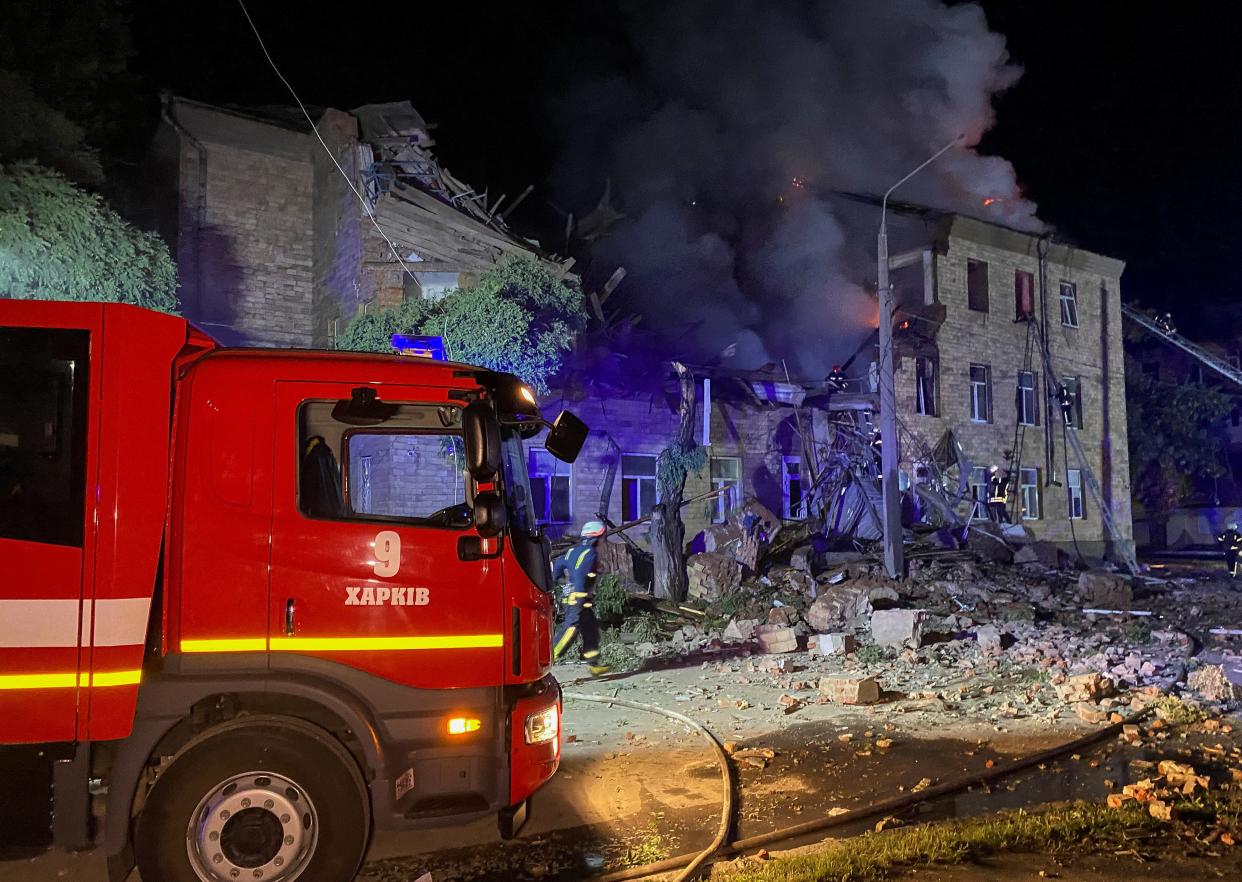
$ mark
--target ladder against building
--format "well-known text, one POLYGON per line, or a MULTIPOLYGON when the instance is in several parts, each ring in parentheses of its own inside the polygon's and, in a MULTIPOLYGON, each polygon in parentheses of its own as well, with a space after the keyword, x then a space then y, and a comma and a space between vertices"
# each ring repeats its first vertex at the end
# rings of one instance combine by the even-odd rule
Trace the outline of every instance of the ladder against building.
MULTIPOLYGON (((1122 536, 1117 526, 1109 504, 1099 484, 1094 472, 1077 436, 1077 429, 1071 425, 1065 425, 1064 435, 1067 444, 1073 452, 1081 472, 1083 481, 1095 502, 1108 535, 1113 543, 1114 551, 1132 575, 1137 575, 1140 570, 1131 542, 1122 536)), ((1039 332, 1039 347, 1046 374, 1046 381, 1049 389, 1060 387, 1061 375, 1054 368, 1046 337, 1041 326, 1036 325, 1039 332)))
POLYGON ((1166 327, 1158 321, 1129 305, 1122 304, 1121 308, 1124 316, 1145 329, 1154 336, 1187 353, 1203 364, 1237 385, 1242 386, 1242 371, 1229 362, 1187 339, 1172 329, 1166 327))

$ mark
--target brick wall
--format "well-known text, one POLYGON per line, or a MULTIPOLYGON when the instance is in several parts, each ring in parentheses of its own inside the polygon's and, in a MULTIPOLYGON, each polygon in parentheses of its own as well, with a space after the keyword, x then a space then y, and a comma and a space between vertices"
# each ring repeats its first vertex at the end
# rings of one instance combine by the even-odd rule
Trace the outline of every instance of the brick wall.
POLYGON ((304 134, 178 100, 177 117, 201 147, 183 135, 177 143, 180 157, 178 261, 183 270, 186 315, 228 341, 270 346, 308 346, 312 344, 312 202, 313 170, 309 138, 304 134), (207 172, 205 189, 200 189, 203 169, 207 172))
MULTIPOLYGON (((591 397, 581 400, 549 400, 544 414, 552 419, 563 407, 572 410, 592 428, 582 452, 573 466, 559 465, 571 475, 571 524, 555 526, 549 531, 557 535, 568 527, 575 529, 598 512, 611 461, 618 463, 607 510, 608 518, 619 524, 622 520, 622 475, 619 458, 622 454, 656 455, 676 436, 677 416, 664 396, 641 396, 605 398, 591 397)), ((790 409, 764 409, 713 399, 710 456, 737 457, 741 464, 740 500, 753 495, 779 515, 782 507, 781 462, 784 455, 801 455, 790 409)), ((683 509, 687 542, 711 522, 712 503, 697 503, 683 509)), ((687 498, 710 491, 710 468, 687 478, 685 494, 687 498)), ((695 438, 701 441, 702 407, 700 383, 700 400, 696 407, 695 438)), ((645 531, 639 527, 634 538, 645 538, 645 531)))
MULTIPOLYGON (((1035 314, 1040 315, 1039 270, 1035 238, 1015 233, 991 234, 996 229, 971 221, 963 231, 956 221, 943 252, 935 257, 936 296, 947 316, 934 337, 939 357, 938 416, 917 415, 914 359, 901 357, 895 379, 899 411, 910 430, 932 448, 951 427, 974 466, 1018 467, 1006 454, 1020 447, 1020 465, 1040 469, 1041 518, 1024 521, 1038 539, 1067 544, 1076 538, 1085 551, 1098 554, 1105 547, 1106 534, 1098 505, 1084 485, 1085 519, 1069 521, 1064 457, 1059 409, 1049 406, 1043 367, 1030 323, 1015 321, 1015 272, 1022 269, 1035 275, 1035 314), (992 378, 993 420, 989 425, 970 420, 970 363, 990 365, 992 378), (1017 413, 1015 397, 1018 371, 1026 369, 1036 372, 1039 424, 1015 432, 1017 413), (989 312, 971 311, 967 305, 967 260, 982 260, 988 264, 989 312), (1045 460, 1045 425, 1052 425, 1053 464, 1050 471, 1045 460), (1048 485, 1049 471, 1062 486, 1048 485), (1028 367, 1027 338, 1032 342, 1028 367)), ((1062 376, 1078 376, 1082 391, 1083 428, 1077 434, 1121 534, 1129 541, 1132 535, 1120 304, 1120 262, 1056 245, 1049 253, 1046 268, 1048 341, 1053 364, 1062 376), (1061 323, 1059 287, 1062 280, 1077 285, 1078 328, 1061 323)), ((905 468, 918 453, 904 449, 905 468)), ((1071 449, 1068 468, 1079 468, 1071 449)))

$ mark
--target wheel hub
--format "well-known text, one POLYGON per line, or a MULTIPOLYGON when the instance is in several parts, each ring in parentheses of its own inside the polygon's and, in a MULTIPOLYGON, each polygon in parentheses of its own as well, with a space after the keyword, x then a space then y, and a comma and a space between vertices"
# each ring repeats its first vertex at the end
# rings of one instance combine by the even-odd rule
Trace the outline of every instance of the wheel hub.
POLYGON ((315 848, 318 832, 318 822, 315 807, 303 789, 294 782, 278 774, 256 771, 234 776, 220 783, 200 800, 187 828, 187 849, 192 867, 202 882, 232 882, 239 879, 290 882, 302 872, 315 848))

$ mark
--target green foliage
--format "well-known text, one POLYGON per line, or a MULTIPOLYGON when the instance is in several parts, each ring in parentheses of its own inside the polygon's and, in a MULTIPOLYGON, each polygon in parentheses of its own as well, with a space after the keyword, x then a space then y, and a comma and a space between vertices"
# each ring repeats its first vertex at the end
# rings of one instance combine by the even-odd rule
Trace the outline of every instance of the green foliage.
POLYGON ((1207 714, 1203 709, 1185 702, 1181 699, 1172 695, 1159 695, 1150 703, 1164 720, 1177 725, 1193 725, 1202 721, 1207 718, 1207 714))
POLYGON ((616 574, 606 574, 597 578, 595 589, 594 606, 597 616, 606 618, 621 615, 628 595, 616 574))
POLYGON ((855 659, 859 662, 865 665, 878 663, 884 661, 888 656, 887 650, 875 644, 868 644, 858 648, 854 655, 855 659))
POLYGON ((581 292, 559 280, 546 265, 527 255, 510 255, 479 277, 475 284, 453 290, 437 301, 409 300, 394 308, 355 317, 338 340, 338 348, 360 351, 391 352, 391 334, 399 333, 443 336, 451 359, 514 373, 543 393, 547 391, 549 379, 556 373, 585 316, 581 292))
POLYGON ((6 110, 0 117, 0 160, 7 161, 30 159, 61 172, 78 183, 99 184, 104 177, 97 152, 87 144, 84 130, 61 113, 40 100, 26 82, 11 72, 0 70, 0 106, 6 110))
POLYGON ((1158 516, 1166 514, 1178 505, 1189 490, 1193 479, 1221 477, 1225 471, 1221 455, 1220 422, 1232 405, 1231 398, 1217 390, 1196 383, 1174 384, 1143 374, 1136 364, 1130 362, 1127 367, 1127 414, 1132 488, 1139 500, 1150 513, 1158 516))
POLYGON ((33 162, 23 161, 0 166, 0 295, 20 299, 50 299, 123 302, 169 312, 176 311, 177 269, 164 242, 155 234, 135 229, 106 205, 100 197, 83 191, 59 174, 33 162))
POLYGON ((625 619, 623 630, 630 633, 640 642, 658 642, 661 638, 661 633, 655 616, 649 613, 625 619))
POLYGON ((661 489, 661 496, 667 498, 672 495, 670 491, 675 488, 679 490, 683 487, 687 476, 691 473, 698 473, 706 466, 708 458, 707 449, 691 442, 687 447, 675 442, 660 452, 657 459, 656 470, 658 483, 661 489))
POLYGON ((600 652, 599 660, 617 672, 632 670, 640 666, 641 660, 633 648, 619 640, 614 631, 606 631, 601 635, 600 652))

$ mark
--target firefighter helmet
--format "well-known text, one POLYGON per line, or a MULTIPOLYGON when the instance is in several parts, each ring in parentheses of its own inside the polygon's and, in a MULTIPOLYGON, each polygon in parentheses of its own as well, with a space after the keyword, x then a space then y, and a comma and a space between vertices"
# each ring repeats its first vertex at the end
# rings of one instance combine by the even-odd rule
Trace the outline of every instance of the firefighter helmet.
POLYGON ((607 530, 602 521, 596 520, 591 520, 584 524, 581 531, 582 538, 601 536, 607 530))

